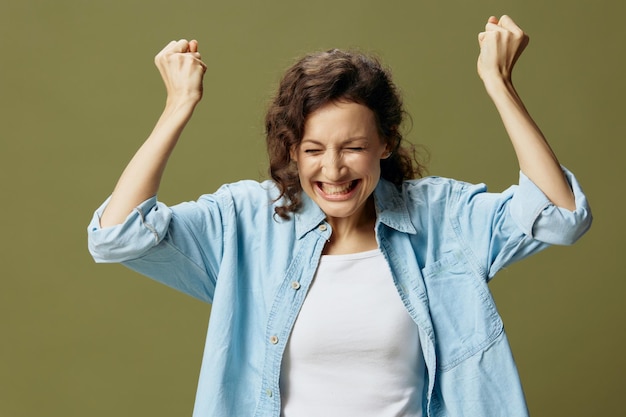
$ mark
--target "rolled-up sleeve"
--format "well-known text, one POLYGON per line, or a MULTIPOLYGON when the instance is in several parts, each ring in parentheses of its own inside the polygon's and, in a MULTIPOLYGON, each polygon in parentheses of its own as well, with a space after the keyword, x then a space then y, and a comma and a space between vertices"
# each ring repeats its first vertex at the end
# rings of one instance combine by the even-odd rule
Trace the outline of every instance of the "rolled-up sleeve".
POLYGON ((172 215, 171 210, 165 205, 157 201, 155 196, 143 202, 130 213, 122 224, 104 228, 100 227, 100 218, 110 199, 109 197, 95 212, 88 227, 88 248, 95 261, 102 263, 115 263, 127 261, 139 258, 153 247, 159 244, 166 234, 172 215))
POLYGON ((102 263, 122 263, 127 267, 169 286, 206 302, 212 302, 220 263, 223 252, 223 233, 220 209, 214 198, 210 195, 202 197, 198 202, 181 203, 170 208, 153 197, 141 203, 130 213, 122 224, 104 228, 100 227, 100 217, 108 203, 108 199, 96 210, 88 227, 88 248, 95 261, 102 263))
POLYGON ((519 183, 499 193, 488 193, 484 184, 465 185, 460 188, 458 202, 453 210, 451 219, 466 250, 476 262, 477 270, 480 275, 490 279, 501 269, 551 245, 568 245, 573 243, 589 229, 592 219, 591 212, 586 198, 577 180, 571 172, 562 168, 575 196, 576 207, 574 211, 555 206, 541 190, 526 176, 520 172, 519 183))
POLYGON ((574 194, 576 207, 574 211, 559 207, 553 204, 545 195, 530 179, 520 172, 519 186, 517 187, 510 203, 510 212, 513 219, 525 234, 539 241, 554 245, 570 245, 579 239, 591 226, 592 216, 587 199, 574 175, 565 168, 562 168, 574 194))

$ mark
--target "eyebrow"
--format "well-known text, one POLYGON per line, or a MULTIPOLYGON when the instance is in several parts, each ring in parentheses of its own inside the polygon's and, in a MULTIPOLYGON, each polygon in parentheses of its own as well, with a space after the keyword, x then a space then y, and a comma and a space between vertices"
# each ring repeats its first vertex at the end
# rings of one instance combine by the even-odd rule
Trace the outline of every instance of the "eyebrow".
MULTIPOLYGON (((369 142, 369 138, 365 136, 359 136, 357 137, 349 138, 341 141, 340 143, 343 144, 348 144, 350 143, 364 140, 369 142)), ((307 142, 321 146, 325 144, 313 138, 303 138, 300 144, 305 144, 303 143, 307 142)))

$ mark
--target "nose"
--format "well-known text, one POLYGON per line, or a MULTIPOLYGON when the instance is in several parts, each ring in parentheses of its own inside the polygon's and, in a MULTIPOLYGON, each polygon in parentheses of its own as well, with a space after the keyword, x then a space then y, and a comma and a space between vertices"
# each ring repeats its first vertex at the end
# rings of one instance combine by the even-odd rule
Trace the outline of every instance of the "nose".
POLYGON ((334 181, 340 180, 343 174, 345 166, 344 164, 343 157, 340 151, 332 149, 328 149, 325 153, 323 160, 323 164, 322 169, 325 176, 327 179, 334 181))

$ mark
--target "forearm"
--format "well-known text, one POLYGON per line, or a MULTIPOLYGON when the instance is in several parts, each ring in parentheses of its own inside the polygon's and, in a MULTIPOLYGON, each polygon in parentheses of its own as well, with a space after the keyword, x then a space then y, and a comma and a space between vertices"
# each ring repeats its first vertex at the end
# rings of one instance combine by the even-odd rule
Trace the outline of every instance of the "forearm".
POLYGON ((110 200, 100 219, 101 228, 122 223, 131 211, 142 202, 157 193, 167 162, 186 124, 190 118, 196 103, 191 101, 168 102, 158 122, 150 135, 131 160, 123 172, 115 187, 110 200))
POLYGON ((542 190, 545 195, 557 206, 571 210, 575 208, 574 196, 566 179, 556 156, 550 147, 543 134, 531 117, 510 81, 506 81, 502 79, 485 80, 485 86, 501 117, 505 128, 509 136, 515 151, 521 171, 542 190))
POLYGON ((575 200, 569 184, 564 175, 557 159, 542 133, 529 114, 513 86, 511 79, 513 67, 528 43, 529 38, 509 16, 504 15, 499 19, 493 16, 489 17, 484 32, 479 33, 478 38, 480 49, 477 65, 478 73, 484 83, 487 92, 493 101, 498 111, 515 150, 521 171, 557 206, 571 210, 575 209, 575 200))
POLYGON ((157 193, 167 162, 184 128, 202 97, 202 81, 206 66, 202 61, 198 49, 198 44, 196 40, 189 41, 183 40, 172 41, 155 56, 155 63, 162 76, 167 92, 167 99, 165 108, 153 131, 129 163, 119 179, 109 202, 100 219, 101 228, 121 224, 135 207, 157 193))

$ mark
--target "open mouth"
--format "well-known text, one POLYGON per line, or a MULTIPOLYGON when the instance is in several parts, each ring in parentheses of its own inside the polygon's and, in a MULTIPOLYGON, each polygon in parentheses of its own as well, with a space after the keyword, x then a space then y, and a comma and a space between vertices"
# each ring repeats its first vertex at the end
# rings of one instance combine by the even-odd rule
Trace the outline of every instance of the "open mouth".
POLYGON ((349 194, 353 190, 355 189, 359 181, 360 180, 355 180, 341 184, 330 184, 321 182, 317 182, 317 186, 325 195, 332 196, 341 196, 349 194))

